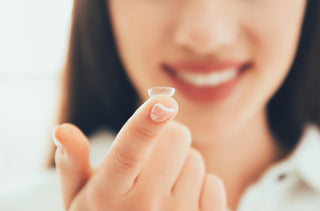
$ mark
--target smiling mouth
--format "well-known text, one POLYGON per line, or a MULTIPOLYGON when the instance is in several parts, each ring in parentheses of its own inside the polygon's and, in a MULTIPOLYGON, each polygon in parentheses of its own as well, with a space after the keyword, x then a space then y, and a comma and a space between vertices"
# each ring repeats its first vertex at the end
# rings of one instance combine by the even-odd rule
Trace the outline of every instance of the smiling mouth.
POLYGON ((220 72, 214 72, 209 74, 180 72, 175 75, 180 79, 195 86, 203 87, 206 86, 218 86, 224 83, 226 83, 233 79, 237 76, 238 72, 236 69, 231 69, 220 72))
POLYGON ((162 69, 174 78, 178 80, 196 87, 217 87, 221 85, 225 84, 235 79, 240 74, 251 66, 250 62, 245 64, 240 67, 236 68, 236 67, 227 68, 222 70, 217 71, 215 70, 207 70, 206 72, 200 71, 196 72, 198 71, 178 70, 180 71, 175 70, 169 66, 168 65, 164 65, 163 64, 162 69))
POLYGON ((199 66, 197 65, 174 66, 177 68, 167 65, 163 65, 162 68, 167 75, 171 78, 172 86, 176 88, 178 93, 180 93, 186 97, 194 102, 201 103, 208 103, 217 102, 227 98, 233 94, 237 89, 241 83, 243 77, 248 70, 253 66, 252 63, 246 62, 248 63, 228 63, 222 64, 218 66, 217 64, 204 66, 206 65, 199 66))

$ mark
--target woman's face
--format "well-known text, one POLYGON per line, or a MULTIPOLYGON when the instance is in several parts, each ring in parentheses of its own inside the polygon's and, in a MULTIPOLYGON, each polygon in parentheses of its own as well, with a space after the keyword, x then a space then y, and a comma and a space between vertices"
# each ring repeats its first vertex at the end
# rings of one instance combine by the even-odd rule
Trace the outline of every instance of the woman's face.
POLYGON ((267 103, 283 82, 288 73, 294 59, 297 48, 307 0, 157 0, 109 0, 109 8, 117 45, 121 59, 128 75, 140 96, 144 101, 147 97, 147 89, 156 86, 168 86, 176 88, 175 98, 180 105, 177 120, 185 124, 190 128, 195 139, 202 139, 207 136, 225 137, 229 134, 238 132, 256 116, 264 113, 267 103))

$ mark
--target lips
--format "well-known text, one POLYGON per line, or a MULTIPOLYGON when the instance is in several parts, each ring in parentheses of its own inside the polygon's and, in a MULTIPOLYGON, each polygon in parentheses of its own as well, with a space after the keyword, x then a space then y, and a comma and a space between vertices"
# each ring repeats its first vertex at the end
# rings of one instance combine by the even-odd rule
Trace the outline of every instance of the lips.
POLYGON ((163 64, 162 68, 172 79, 174 84, 177 88, 177 91, 182 91, 180 92, 192 100, 203 101, 213 101, 218 100, 224 98, 230 94, 236 88, 240 78, 243 74, 244 70, 246 70, 252 65, 247 62, 238 62, 234 62, 204 63, 192 63, 188 62, 171 64, 163 64))
POLYGON ((237 76, 239 70, 230 68, 230 69, 222 71, 209 73, 201 73, 181 72, 176 73, 176 77, 180 79, 181 80, 199 87, 212 86, 218 86, 227 82, 233 79, 237 76))
POLYGON ((219 71, 224 71, 224 70, 233 68, 234 69, 239 69, 244 66, 248 64, 248 62, 232 61, 226 62, 228 61, 224 62, 204 63, 180 62, 174 63, 167 63, 163 64, 164 67, 173 70, 171 71, 182 72, 188 72, 207 73, 219 71))

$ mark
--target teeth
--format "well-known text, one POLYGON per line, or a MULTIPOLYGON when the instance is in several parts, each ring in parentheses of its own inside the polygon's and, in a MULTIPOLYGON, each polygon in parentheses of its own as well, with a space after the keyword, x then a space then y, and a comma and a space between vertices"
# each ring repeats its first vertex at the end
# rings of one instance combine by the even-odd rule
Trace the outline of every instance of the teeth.
POLYGON ((218 72, 214 72, 209 74, 199 73, 192 73, 184 71, 178 73, 177 76, 181 79, 191 84, 198 86, 217 86, 221 84, 225 83, 233 79, 237 76, 237 72, 239 72, 235 69, 229 69, 231 70, 226 70, 218 72))

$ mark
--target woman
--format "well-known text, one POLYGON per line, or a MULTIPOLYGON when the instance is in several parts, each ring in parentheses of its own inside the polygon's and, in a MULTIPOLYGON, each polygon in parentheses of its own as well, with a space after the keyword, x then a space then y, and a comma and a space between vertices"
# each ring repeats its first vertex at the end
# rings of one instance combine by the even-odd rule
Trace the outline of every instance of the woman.
POLYGON ((78 126, 84 133, 69 123, 55 128, 54 138, 58 148, 55 159, 60 177, 64 207, 68 210, 224 210, 227 205, 232 210, 317 210, 320 205, 320 195, 316 179, 320 140, 317 128, 320 124, 319 68, 320 4, 317 0, 250 1, 196 0, 183 1, 77 0, 74 4, 71 36, 60 122, 69 122, 78 126), (84 134, 89 136, 102 126, 118 134, 110 150, 97 169, 93 169, 89 162, 89 146, 84 134), (155 86, 167 86, 176 88, 174 99, 167 96, 156 96, 148 100, 146 89, 155 86))

